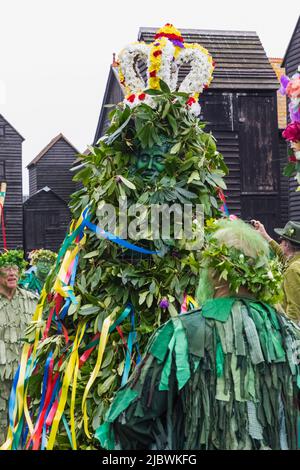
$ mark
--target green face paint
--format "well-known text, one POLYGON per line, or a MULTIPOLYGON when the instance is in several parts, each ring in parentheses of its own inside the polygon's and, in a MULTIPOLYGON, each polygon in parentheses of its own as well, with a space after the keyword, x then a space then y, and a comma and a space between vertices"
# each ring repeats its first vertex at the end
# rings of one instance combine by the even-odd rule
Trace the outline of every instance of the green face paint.
POLYGON ((39 279, 44 279, 48 274, 51 268, 51 263, 47 260, 39 260, 36 265, 37 267, 36 274, 39 279))
POLYGON ((141 173, 143 177, 149 178, 160 173, 164 171, 165 167, 165 156, 168 151, 170 146, 168 142, 163 141, 162 145, 157 145, 157 144, 150 148, 142 149, 139 154, 137 158, 136 167, 141 173))

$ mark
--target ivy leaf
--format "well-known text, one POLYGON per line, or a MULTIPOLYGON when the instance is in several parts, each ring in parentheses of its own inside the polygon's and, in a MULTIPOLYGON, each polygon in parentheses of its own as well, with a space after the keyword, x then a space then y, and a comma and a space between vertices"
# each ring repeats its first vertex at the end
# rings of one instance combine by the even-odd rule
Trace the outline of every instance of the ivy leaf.
POLYGON ((144 93, 149 95, 151 96, 155 96, 162 95, 163 93, 162 91, 154 89, 148 89, 144 91, 144 93))
POLYGON ((169 87, 166 82, 164 82, 161 78, 159 82, 160 88, 164 93, 169 94, 171 93, 171 91, 169 87))
POLYGON ((181 147, 181 142, 176 143, 172 148, 171 147, 170 154, 176 154, 180 151, 181 147))
POLYGON ((175 317, 178 316, 178 313, 176 309, 173 304, 169 304, 168 308, 169 314, 170 312, 171 317, 175 317))
POLYGON ((153 302, 153 294, 151 293, 149 293, 147 297, 146 303, 148 308, 150 308, 153 302))
POLYGON ((200 176, 198 171, 194 171, 190 176, 187 182, 188 182, 188 184, 196 180, 197 181, 201 180, 200 179, 200 176))
POLYGON ((93 258, 99 255, 99 250, 95 250, 91 252, 90 252, 83 256, 85 257, 82 258, 87 259, 93 258))
POLYGON ((169 111, 170 107, 171 106, 169 101, 167 101, 164 107, 164 109, 162 115, 162 119, 164 119, 167 115, 169 111))
POLYGON ((194 199, 198 198, 198 195, 192 192, 177 186, 176 186, 175 190, 183 196, 187 198, 188 199, 194 199))
POLYGON ((206 176, 206 180, 211 183, 214 187, 219 187, 223 189, 227 189, 227 187, 223 179, 219 174, 215 173, 211 173, 211 174, 206 176))
POLYGON ((291 162, 289 162, 285 167, 283 171, 283 175, 289 177, 291 177, 295 171, 295 164, 291 162))
POLYGON ((148 294, 148 291, 146 291, 140 294, 139 295, 139 305, 142 305, 145 301, 148 294))
POLYGON ((167 120, 168 120, 170 125, 171 125, 174 135, 177 135, 178 130, 177 123, 175 119, 171 114, 167 114, 167 120))
POLYGON ((80 315, 84 315, 84 316, 88 315, 92 315, 99 312, 100 308, 98 305, 98 307, 91 304, 86 304, 81 307, 78 313, 80 315))
POLYGON ((135 190, 136 188, 136 186, 131 182, 121 175, 118 175, 118 179, 119 177, 123 183, 129 188, 135 190))
POLYGON ((111 145, 116 138, 120 135, 123 130, 127 125, 129 122, 131 118, 131 114, 125 121, 116 131, 109 135, 105 136, 105 139, 104 139, 107 145, 111 145))
POLYGON ((99 396, 100 396, 107 392, 111 386, 114 381, 116 377, 116 374, 112 374, 102 383, 98 385, 97 392, 99 396))

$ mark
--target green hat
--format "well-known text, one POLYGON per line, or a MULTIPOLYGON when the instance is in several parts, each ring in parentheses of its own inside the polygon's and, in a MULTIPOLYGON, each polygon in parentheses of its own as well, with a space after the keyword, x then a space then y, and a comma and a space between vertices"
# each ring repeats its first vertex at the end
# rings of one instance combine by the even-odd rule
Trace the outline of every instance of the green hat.
POLYGON ((299 245, 300 247, 300 223, 298 222, 290 221, 285 225, 284 229, 276 228, 274 230, 279 236, 292 242, 299 245))

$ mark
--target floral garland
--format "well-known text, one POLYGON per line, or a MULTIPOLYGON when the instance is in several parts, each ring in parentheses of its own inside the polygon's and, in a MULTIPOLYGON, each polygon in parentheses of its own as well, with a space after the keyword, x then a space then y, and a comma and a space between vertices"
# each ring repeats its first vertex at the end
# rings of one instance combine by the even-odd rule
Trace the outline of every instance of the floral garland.
POLYGON ((123 49, 119 56, 119 79, 121 84, 125 89, 125 103, 131 108, 143 102, 145 102, 155 108, 155 103, 151 97, 144 93, 146 85, 137 68, 136 64, 138 60, 143 60, 147 65, 147 87, 154 90, 160 90, 160 80, 166 83, 173 92, 177 87, 179 67, 184 64, 191 65, 191 71, 185 78, 179 88, 179 92, 187 93, 188 97, 186 103, 187 108, 195 115, 200 115, 199 94, 211 83, 214 67, 214 63, 210 55, 207 50, 198 44, 185 44, 180 32, 172 25, 168 23, 156 33, 154 42, 149 45, 137 42, 130 45, 123 49))
POLYGON ((56 253, 50 250, 42 249, 38 249, 40 250, 34 250, 29 253, 28 257, 30 260, 30 264, 32 265, 36 265, 38 261, 43 260, 50 261, 48 262, 53 263, 56 261, 57 255, 56 253))
MULTIPOLYGON (((292 76, 292 80, 285 76, 281 76, 281 85, 280 90, 281 94, 285 95, 290 99, 289 108, 290 118, 291 122, 282 133, 282 136, 290 143, 289 156, 289 162, 284 171, 285 176, 291 176, 296 172, 295 178, 300 186, 300 66, 298 68, 298 72, 292 76)), ((299 185, 296 191, 300 191, 300 187, 299 185)))
POLYGON ((210 268, 218 275, 219 280, 223 280, 228 283, 230 291, 237 293, 241 287, 244 287, 256 296, 257 299, 263 301, 274 304, 280 301, 282 296, 282 266, 277 258, 270 259, 266 259, 263 255, 255 259, 232 247, 228 247, 224 244, 220 246, 214 239, 211 239, 208 245, 202 253, 204 262, 203 266, 210 268))

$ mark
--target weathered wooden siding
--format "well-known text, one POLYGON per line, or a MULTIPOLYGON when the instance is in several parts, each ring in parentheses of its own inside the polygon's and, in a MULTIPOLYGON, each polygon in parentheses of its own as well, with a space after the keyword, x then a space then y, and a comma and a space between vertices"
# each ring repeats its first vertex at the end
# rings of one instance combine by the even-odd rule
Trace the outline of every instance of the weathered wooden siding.
POLYGON ((58 251, 67 231, 71 218, 70 212, 66 203, 51 190, 41 190, 33 196, 28 199, 24 204, 24 239, 26 252, 39 248, 50 249, 54 251, 58 251))
POLYGON ((38 190, 37 181, 37 170, 36 166, 32 165, 29 169, 29 196, 30 196, 34 195, 37 191, 38 190))
POLYGON ((280 166, 280 203, 281 227, 285 225, 289 219, 289 178, 283 175, 283 170, 287 163, 287 145, 286 141, 282 137, 282 129, 279 132, 279 144, 280 166))
POLYGON ((76 186, 72 179, 74 175, 69 171, 76 158, 77 152, 62 138, 61 138, 52 145, 49 149, 36 163, 29 166, 29 171, 32 172, 32 177, 29 183, 32 183, 32 187, 30 187, 30 195, 46 186, 50 187, 55 193, 68 202, 71 194, 76 190, 76 186), (37 174, 34 174, 33 168, 37 174))
POLYGON ((112 104, 114 105, 122 101, 124 97, 122 90, 117 78, 117 74, 114 68, 110 67, 106 88, 103 99, 100 115, 94 139, 93 145, 95 145, 99 139, 104 133, 109 124, 109 120, 108 116, 110 112, 113 108, 104 107, 107 105, 112 104))
MULTIPOLYGON (((12 249, 17 247, 22 248, 23 244, 23 225, 22 196, 22 146, 23 138, 6 120, 1 114, 0 117, 0 126, 3 130, 0 134, 0 162, 3 162, 2 169, 5 168, 5 180, 7 184, 7 192, 5 200, 5 218, 7 241, 8 248, 12 249)), ((4 248, 3 247, 2 233, 0 236, 0 249, 4 248)))

